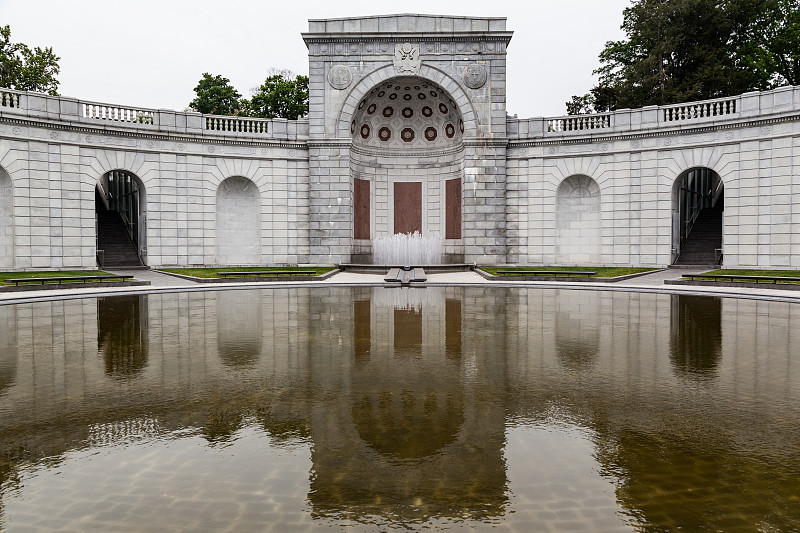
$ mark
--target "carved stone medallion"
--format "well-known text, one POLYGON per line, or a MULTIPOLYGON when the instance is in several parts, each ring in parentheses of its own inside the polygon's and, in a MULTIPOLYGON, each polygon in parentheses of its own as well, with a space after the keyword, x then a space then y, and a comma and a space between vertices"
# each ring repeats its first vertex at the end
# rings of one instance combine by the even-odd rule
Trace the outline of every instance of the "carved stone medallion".
POLYGON ((487 73, 485 68, 479 64, 471 64, 466 66, 463 73, 463 80, 465 84, 468 87, 472 89, 477 89, 483 86, 487 80, 487 73))
POLYGON ((395 53, 393 61, 397 74, 404 75, 418 75, 421 61, 420 58, 420 48, 419 44, 403 43, 405 44, 396 44, 395 49, 395 53))
POLYGON ((329 84, 335 89, 340 90, 346 89, 352 83, 352 73, 348 67, 341 65, 337 65, 330 69, 328 77, 329 84))

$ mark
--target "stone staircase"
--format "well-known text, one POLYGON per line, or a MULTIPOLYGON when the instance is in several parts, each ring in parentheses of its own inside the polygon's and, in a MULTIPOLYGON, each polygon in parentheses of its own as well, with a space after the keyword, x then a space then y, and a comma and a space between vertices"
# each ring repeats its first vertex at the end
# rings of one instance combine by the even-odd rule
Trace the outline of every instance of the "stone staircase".
POLYGON ((121 217, 118 212, 106 209, 99 197, 96 201, 96 207, 98 230, 98 249, 103 251, 100 267, 109 269, 118 268, 128 269, 133 268, 145 268, 138 255, 136 245, 131 241, 121 217))
POLYGON ((680 255, 674 265, 678 266, 713 265, 721 264, 722 257, 717 257, 715 250, 722 248, 722 234, 723 206, 718 206, 713 208, 708 208, 701 211, 681 249, 680 255))

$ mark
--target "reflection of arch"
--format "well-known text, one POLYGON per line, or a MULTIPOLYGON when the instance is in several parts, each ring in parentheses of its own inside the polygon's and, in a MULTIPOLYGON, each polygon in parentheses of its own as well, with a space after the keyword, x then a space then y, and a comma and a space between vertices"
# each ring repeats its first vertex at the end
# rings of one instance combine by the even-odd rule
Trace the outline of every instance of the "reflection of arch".
POLYGON ((714 377, 721 358, 722 336, 722 300, 719 298, 689 295, 671 295, 670 357, 674 368, 680 375, 696 379, 706 379, 714 377))
POLYGON ((561 363, 569 370, 575 371, 587 369, 593 365, 597 358, 600 346, 600 300, 596 293, 581 296, 578 300, 573 300, 569 294, 562 294, 558 300, 555 316, 555 343, 556 353, 561 363))
POLYGON ((14 209, 13 186, 10 177, 4 168, 0 167, 0 268, 14 268, 14 209))
POLYGON ((18 356, 16 312, 16 306, 0 306, 0 395, 15 382, 18 356))
POLYGON ((688 170, 680 174, 673 184, 672 195, 672 246, 673 252, 672 261, 679 264, 722 264, 723 234, 724 185, 719 175, 709 168, 697 167, 688 170))
POLYGON ((261 327, 263 315, 261 293, 254 291, 222 291, 217 294, 217 346, 219 356, 223 363, 232 367, 250 366, 256 362, 261 354, 262 344, 261 327))
POLYGON ((574 175, 563 180, 556 191, 556 211, 555 258, 557 263, 568 264, 595 264, 600 262, 601 254, 601 219, 600 206, 601 198, 599 185, 591 178, 584 175, 574 175))
POLYGON ((129 266, 146 264, 147 242, 146 222, 147 202, 145 186, 139 177, 127 170, 111 170, 102 176, 96 185, 95 194, 95 207, 97 218, 97 242, 98 254, 103 251, 103 257, 98 256, 101 266, 129 266))
POLYGON ((260 264, 261 260, 261 200, 259 191, 256 185, 247 178, 236 176, 225 179, 218 187, 216 197, 216 241, 217 263, 221 265, 260 264))
POLYGON ((129 379, 140 374, 148 365, 148 356, 147 295, 124 295, 97 299, 97 309, 98 351, 103 354, 106 374, 114 378, 129 379))

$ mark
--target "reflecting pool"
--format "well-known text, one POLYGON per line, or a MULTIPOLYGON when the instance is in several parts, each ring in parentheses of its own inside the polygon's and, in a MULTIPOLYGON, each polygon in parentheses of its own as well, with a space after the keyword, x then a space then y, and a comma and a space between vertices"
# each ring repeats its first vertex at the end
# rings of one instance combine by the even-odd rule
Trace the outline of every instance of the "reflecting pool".
POLYGON ((0 306, 0 531, 267 531, 428 529, 522 531, 800 531, 800 306, 776 302, 641 293, 480 288, 375 288, 365 287, 173 293, 0 306))

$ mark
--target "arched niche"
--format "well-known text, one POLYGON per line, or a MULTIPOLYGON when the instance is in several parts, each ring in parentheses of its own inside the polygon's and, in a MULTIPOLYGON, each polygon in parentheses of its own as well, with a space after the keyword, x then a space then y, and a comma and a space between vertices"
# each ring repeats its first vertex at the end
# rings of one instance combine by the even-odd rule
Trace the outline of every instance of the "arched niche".
POLYGON ((255 265, 261 263, 261 197, 257 186, 245 177, 235 176, 226 179, 218 186, 216 197, 216 243, 217 265, 255 265))
POLYGON ((601 263, 601 195, 599 186, 591 177, 583 175, 574 175, 563 180, 556 191, 555 263, 564 264, 588 265, 601 263))
POLYGON ((0 167, 0 268, 14 268, 14 208, 13 187, 10 177, 4 168, 0 167))
POLYGON ((445 253, 463 255, 463 250, 459 250, 461 235, 462 180, 464 171, 464 121, 459 108, 452 96, 442 86, 425 78, 404 76, 385 80, 374 86, 356 103, 350 126, 352 143, 350 164, 353 190, 353 238, 358 242, 398 233, 439 234, 445 241, 445 253))

